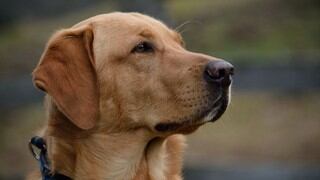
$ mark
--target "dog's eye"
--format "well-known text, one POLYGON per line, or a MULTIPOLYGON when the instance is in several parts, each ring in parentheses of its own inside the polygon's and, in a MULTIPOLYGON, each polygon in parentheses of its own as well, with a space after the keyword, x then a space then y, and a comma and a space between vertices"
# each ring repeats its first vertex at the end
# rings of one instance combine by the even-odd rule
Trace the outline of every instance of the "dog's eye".
POLYGON ((136 53, 145 53, 154 52, 154 48, 152 44, 148 42, 141 42, 135 46, 132 50, 131 52, 136 53))

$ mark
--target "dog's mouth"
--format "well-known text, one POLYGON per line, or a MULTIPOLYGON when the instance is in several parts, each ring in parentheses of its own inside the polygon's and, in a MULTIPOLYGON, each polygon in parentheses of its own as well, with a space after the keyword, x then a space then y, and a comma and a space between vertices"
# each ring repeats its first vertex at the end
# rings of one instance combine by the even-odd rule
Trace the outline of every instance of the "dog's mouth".
POLYGON ((224 94, 220 96, 212 103, 213 104, 206 107, 204 107, 200 109, 191 115, 185 118, 184 118, 178 122, 172 122, 158 123, 155 127, 155 129, 159 132, 174 132, 186 134, 190 133, 197 129, 197 128, 205 123, 210 122, 214 122, 220 118, 223 114, 227 108, 229 101, 229 95, 226 93, 222 93, 224 94))

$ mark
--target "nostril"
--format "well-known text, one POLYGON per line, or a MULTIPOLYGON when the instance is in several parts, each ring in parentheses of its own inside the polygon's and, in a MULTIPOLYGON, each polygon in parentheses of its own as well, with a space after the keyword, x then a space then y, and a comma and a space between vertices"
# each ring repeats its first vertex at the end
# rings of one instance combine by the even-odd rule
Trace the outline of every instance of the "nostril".
POLYGON ((210 78, 214 79, 218 78, 219 74, 219 71, 215 69, 206 68, 205 73, 207 73, 207 74, 210 78))
POLYGON ((219 69, 218 73, 219 72, 218 78, 224 77, 226 74, 226 70, 224 69, 219 69))
POLYGON ((205 77, 210 80, 218 80, 219 78, 219 73, 220 75, 219 70, 215 70, 215 71, 207 69, 205 71, 205 77))

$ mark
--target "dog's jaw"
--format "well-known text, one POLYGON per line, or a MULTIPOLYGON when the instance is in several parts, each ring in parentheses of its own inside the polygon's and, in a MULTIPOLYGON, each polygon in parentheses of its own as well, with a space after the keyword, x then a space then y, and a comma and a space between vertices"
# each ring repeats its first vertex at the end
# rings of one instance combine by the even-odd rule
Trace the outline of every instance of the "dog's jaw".
POLYGON ((169 134, 172 133, 179 133, 188 134, 194 132, 199 127, 204 124, 208 122, 213 122, 219 119, 223 114, 226 110, 228 106, 230 101, 229 100, 230 93, 226 93, 222 93, 224 94, 219 96, 213 102, 211 107, 207 107, 203 109, 200 110, 201 113, 197 113, 196 117, 193 115, 191 119, 187 119, 181 122, 176 121, 170 122, 160 123, 155 126, 155 130, 160 132, 169 134))

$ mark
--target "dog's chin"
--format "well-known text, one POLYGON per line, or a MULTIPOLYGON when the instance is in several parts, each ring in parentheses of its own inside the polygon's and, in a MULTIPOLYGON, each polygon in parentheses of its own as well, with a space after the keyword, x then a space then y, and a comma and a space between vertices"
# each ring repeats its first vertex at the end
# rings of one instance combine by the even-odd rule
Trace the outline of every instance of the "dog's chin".
POLYGON ((155 126, 155 130, 159 132, 163 132, 166 133, 170 132, 173 133, 177 133, 188 134, 193 132, 196 130, 202 125, 208 122, 214 122, 220 118, 223 114, 227 108, 229 101, 229 100, 228 96, 226 96, 221 98, 211 106, 204 108, 201 109, 200 112, 195 115, 191 116, 192 118, 179 122, 173 121, 175 122, 169 122, 159 123, 155 126))

